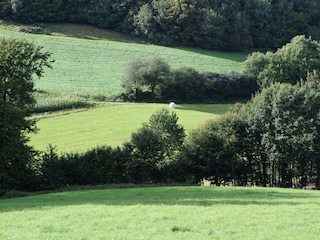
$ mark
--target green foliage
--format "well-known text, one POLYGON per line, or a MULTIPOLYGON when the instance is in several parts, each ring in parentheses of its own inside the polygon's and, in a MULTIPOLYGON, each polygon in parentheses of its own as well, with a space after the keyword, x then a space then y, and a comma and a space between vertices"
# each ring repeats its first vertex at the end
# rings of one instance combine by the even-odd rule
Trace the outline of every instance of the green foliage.
POLYGON ((169 101, 171 100, 189 102, 212 102, 216 100, 224 100, 250 98, 253 93, 258 90, 258 86, 256 82, 256 78, 250 75, 233 72, 224 74, 220 74, 209 72, 199 72, 191 67, 181 67, 177 69, 171 70, 169 65, 165 60, 158 57, 154 57, 145 62, 139 59, 133 59, 128 62, 124 75, 122 85, 125 91, 122 95, 124 100, 137 101, 169 101))
POLYGON ((199 179, 205 177, 214 180, 215 184, 219 185, 221 181, 228 182, 238 185, 251 185, 293 187, 305 187, 309 184, 315 184, 318 189, 320 185, 319 168, 319 116, 319 77, 316 73, 308 76, 306 81, 301 81, 295 85, 284 83, 275 83, 264 89, 243 107, 237 106, 221 117, 212 121, 208 121, 189 135, 177 159, 179 171, 175 168, 178 179, 199 179))
POLYGON ((319 40, 319 5, 316 0, 302 2, 298 0, 264 1, 258 0, 238 1, 234 0, 208 1, 166 0, 159 1, 155 0, 143 1, 121 0, 102 0, 98 1, 90 0, 56 0, 52 1, 46 0, 38 0, 34 1, 26 0, 5 0, 0 3, 0 18, 9 19, 26 23, 37 22, 61 22, 65 21, 90 24, 143 37, 157 44, 175 46, 194 46, 211 49, 237 50, 258 49, 275 49, 281 46, 295 36, 304 34, 319 40))
POLYGON ((178 151, 183 142, 185 135, 185 131, 183 127, 178 122, 178 118, 176 112, 169 112, 169 110, 164 108, 151 115, 149 122, 149 127, 159 136, 161 141, 164 148, 163 150, 163 154, 169 157, 176 151, 178 151))
POLYGON ((138 97, 139 92, 140 92, 143 85, 143 75, 145 71, 146 66, 145 65, 141 60, 137 59, 132 59, 130 60, 129 60, 126 67, 124 76, 122 82, 122 87, 125 88, 125 93, 126 97, 130 99, 134 99, 138 97))
POLYGON ((291 41, 291 42, 285 45, 274 53, 268 52, 266 54, 258 53, 251 54, 245 62, 244 65, 244 72, 252 74, 256 76, 261 87, 265 87, 275 82, 296 84, 300 79, 306 79, 308 72, 312 72, 316 70, 320 70, 320 61, 319 57, 320 49, 320 43, 309 38, 305 38, 305 36, 296 36, 291 41))
POLYGON ((131 143, 135 163, 141 167, 143 175, 142 182, 155 181, 165 181, 165 175, 164 170, 171 162, 174 156, 180 149, 185 137, 185 131, 183 127, 177 123, 178 119, 176 113, 172 112, 171 113, 166 109, 162 109, 151 115, 149 122, 136 132, 132 134, 131 143), (156 172, 158 172, 159 178, 156 173, 156 172))
POLYGON ((11 39, 0 38, 0 117, 0 162, 1 166, 0 175, 0 191, 6 191, 12 189, 29 189, 28 182, 34 166, 34 150, 27 145, 29 139, 28 134, 36 131, 35 125, 35 121, 26 118, 35 103, 33 96, 33 76, 35 75, 40 78, 43 74, 44 68, 51 66, 50 54, 47 52, 42 52, 42 47, 38 47, 31 43, 25 40, 11 39))
MULTIPOLYGON (((265 89, 257 96, 252 101, 249 105, 247 114, 248 130, 248 136, 251 143, 251 155, 254 155, 259 160, 263 175, 262 179, 264 185, 268 184, 272 186, 292 186, 296 183, 305 185, 307 181, 313 181, 319 178, 319 172, 313 170, 317 169, 318 161, 313 158, 318 155, 318 136, 317 132, 319 127, 319 107, 316 106, 319 99, 319 83, 318 76, 310 76, 307 81, 302 82, 295 86, 287 84, 273 84, 269 87, 265 89)), ((317 180, 317 188, 320 184, 317 180)))
POLYGON ((191 99, 195 101, 201 98, 200 94, 202 89, 202 82, 199 74, 194 68, 188 67, 182 67, 172 71, 172 76, 167 83, 163 86, 161 95, 162 95, 164 99, 172 99, 178 101, 187 101, 191 99))
POLYGON ((128 61, 126 67, 122 82, 122 86, 125 90, 124 99, 133 100, 144 100, 145 96, 141 94, 144 90, 150 92, 151 98, 160 99, 160 89, 170 77, 170 67, 166 61, 159 57, 153 57, 145 61, 138 59, 132 59, 128 61))
POLYGON ((269 63, 273 53, 271 52, 266 52, 265 54, 261 52, 251 52, 253 53, 249 54, 245 62, 244 61, 243 72, 247 74, 251 74, 254 76, 258 76, 260 72, 261 72, 266 68, 269 63))
POLYGON ((170 74, 171 72, 169 64, 163 59, 158 57, 154 57, 149 59, 147 63, 147 67, 146 71, 143 76, 144 80, 144 85, 150 89, 152 95, 154 95, 159 98, 160 92, 161 87, 170 79, 170 74))
POLYGON ((247 185, 245 164, 239 159, 237 159, 237 155, 243 150, 243 142, 245 134, 246 124, 243 117, 243 110, 240 104, 236 106, 220 118, 213 120, 208 120, 197 129, 191 132, 186 141, 182 149, 180 158, 178 162, 181 168, 188 174, 194 174, 194 178, 197 179, 208 178, 214 180, 215 185, 225 184, 232 181, 233 184, 240 185, 247 185))

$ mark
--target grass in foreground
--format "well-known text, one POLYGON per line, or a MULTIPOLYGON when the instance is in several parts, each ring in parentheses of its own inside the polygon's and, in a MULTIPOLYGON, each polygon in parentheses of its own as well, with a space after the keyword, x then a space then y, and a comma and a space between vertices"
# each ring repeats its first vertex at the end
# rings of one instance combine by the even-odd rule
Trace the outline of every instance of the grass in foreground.
POLYGON ((71 93, 97 95, 117 95, 121 90, 121 81, 127 61, 132 58, 138 58, 145 59, 154 56, 158 56, 167 61, 173 69, 184 66, 188 67, 192 67, 199 71, 225 72, 234 71, 241 71, 242 65, 246 57, 246 53, 232 53, 191 49, 183 49, 164 47, 153 45, 120 41, 123 37, 117 36, 113 33, 99 29, 80 25, 56 25, 52 24, 48 25, 49 32, 55 35, 34 34, 19 32, 19 27, 13 26, 8 26, 0 23, 0 33, 1 37, 6 37, 25 38, 31 41, 38 45, 44 46, 44 51, 48 51, 53 53, 53 57, 56 61, 53 65, 53 69, 46 69, 44 77, 40 80, 36 80, 36 88, 39 90, 58 93, 71 93), (75 32, 84 37, 91 36, 92 40, 73 37, 75 32), (111 41, 107 36, 108 34, 113 36, 111 41))
MULTIPOLYGON (((39 132, 31 137, 31 144, 38 150, 45 151, 49 144, 57 147, 58 152, 84 152, 98 146, 105 145, 114 147, 122 145, 125 141, 129 141, 132 133, 141 127, 143 123, 148 122, 151 115, 162 108, 169 108, 169 104, 123 103, 108 103, 95 108, 49 114, 45 115, 41 115, 37 125, 39 132)), ((176 109, 171 111, 175 111, 179 119, 178 123, 185 127, 186 133, 191 130, 196 128, 202 123, 208 119, 217 117, 227 111, 231 104, 178 104, 176 109)))
POLYGON ((116 239, 122 240, 129 239, 149 240, 153 239, 180 240, 197 239, 286 239, 318 239, 320 227, 319 213, 320 215, 320 192, 300 190, 267 188, 199 187, 161 187, 157 188, 141 188, 98 190, 63 192, 20 198, 0 200, 0 239, 116 239))

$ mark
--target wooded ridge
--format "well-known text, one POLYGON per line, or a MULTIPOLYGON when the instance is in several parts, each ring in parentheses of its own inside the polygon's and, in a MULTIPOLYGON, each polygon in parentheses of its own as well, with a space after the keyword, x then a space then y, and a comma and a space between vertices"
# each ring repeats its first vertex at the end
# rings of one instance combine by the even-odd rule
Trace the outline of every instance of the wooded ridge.
POLYGON ((239 51, 251 49, 275 49, 290 41, 295 35, 303 35, 310 36, 315 40, 320 40, 320 3, 316 0, 301 1, 297 0, 213 0, 160 0, 102 0, 98 1, 88 0, 5 0, 0 2, 0 18, 26 23, 53 22, 66 22, 85 23, 141 37, 152 43, 170 46, 186 46, 233 51, 239 51))

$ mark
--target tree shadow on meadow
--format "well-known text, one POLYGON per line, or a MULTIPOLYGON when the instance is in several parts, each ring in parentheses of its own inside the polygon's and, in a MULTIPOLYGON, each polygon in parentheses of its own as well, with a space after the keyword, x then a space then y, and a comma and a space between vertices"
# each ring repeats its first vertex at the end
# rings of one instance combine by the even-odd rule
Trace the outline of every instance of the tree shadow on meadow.
POLYGON ((177 110, 190 111, 195 111, 213 114, 221 115, 227 112, 230 108, 230 107, 234 105, 236 103, 232 103, 210 104, 180 104, 178 103, 176 107, 177 110))
POLYGON ((19 198, 7 199, 0 200, 0 212, 19 211, 29 209, 35 209, 51 207, 55 207, 93 204, 94 205, 119 206, 148 205, 168 205, 212 207, 222 205, 239 205, 248 206, 252 205, 271 206, 285 205, 288 206, 295 206, 309 204, 319 204, 320 192, 302 190, 288 191, 275 189, 223 187, 148 187, 146 188, 133 188, 111 189, 87 190, 82 190, 44 194, 19 198))
POLYGON ((243 62, 246 60, 247 56, 248 53, 244 52, 233 52, 219 51, 209 50, 198 48, 180 47, 176 49, 191 52, 208 56, 217 58, 229 60, 237 62, 243 62))
POLYGON ((86 39, 93 40, 102 40, 122 42, 131 43, 145 43, 142 39, 131 35, 125 34, 118 32, 97 27, 92 25, 85 24, 65 23, 46 23, 44 29, 48 31, 51 35, 64 36, 69 37, 86 39))

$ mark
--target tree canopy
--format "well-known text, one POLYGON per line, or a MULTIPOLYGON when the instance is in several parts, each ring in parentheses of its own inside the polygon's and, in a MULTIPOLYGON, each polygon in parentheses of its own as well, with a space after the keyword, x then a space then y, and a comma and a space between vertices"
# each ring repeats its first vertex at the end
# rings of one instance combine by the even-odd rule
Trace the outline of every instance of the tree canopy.
POLYGON ((319 40, 320 14, 320 2, 316 0, 303 1, 299 0, 280 0, 276 1, 256 0, 221 0, 217 1, 195 0, 104 0, 97 1, 89 0, 39 0, 35 1, 27 0, 2 0, 0 4, 0 18, 27 23, 42 22, 67 22, 86 23, 142 37, 153 43, 173 46, 180 45, 222 50, 273 49, 280 47, 296 35, 312 36, 313 39, 319 40))
POLYGON ((275 82, 296 84, 300 80, 306 78, 308 73, 320 70, 320 43, 302 35, 295 37, 287 44, 280 48, 275 53, 269 52, 265 53, 257 52, 250 54, 244 64, 244 72, 256 76, 260 87, 265 87, 275 82))
POLYGON ((225 73, 199 72, 190 67, 181 67, 177 69, 171 69, 165 60, 158 57, 152 57, 144 61, 140 59, 130 59, 127 63, 122 81, 122 86, 124 91, 121 95, 124 100, 135 101, 166 101, 201 102, 212 102, 220 100, 250 99, 253 93, 259 89, 256 81, 256 77, 247 74, 243 74, 235 72, 225 73))
POLYGON ((23 188, 27 186, 28 182, 28 177, 32 171, 34 158, 32 148, 27 145, 29 139, 28 134, 36 131, 35 121, 27 117, 35 103, 33 95, 33 75, 41 77, 45 67, 51 67, 50 53, 42 51, 42 47, 39 47, 25 40, 11 39, 0 38, 0 166, 0 191, 12 188, 23 188))

